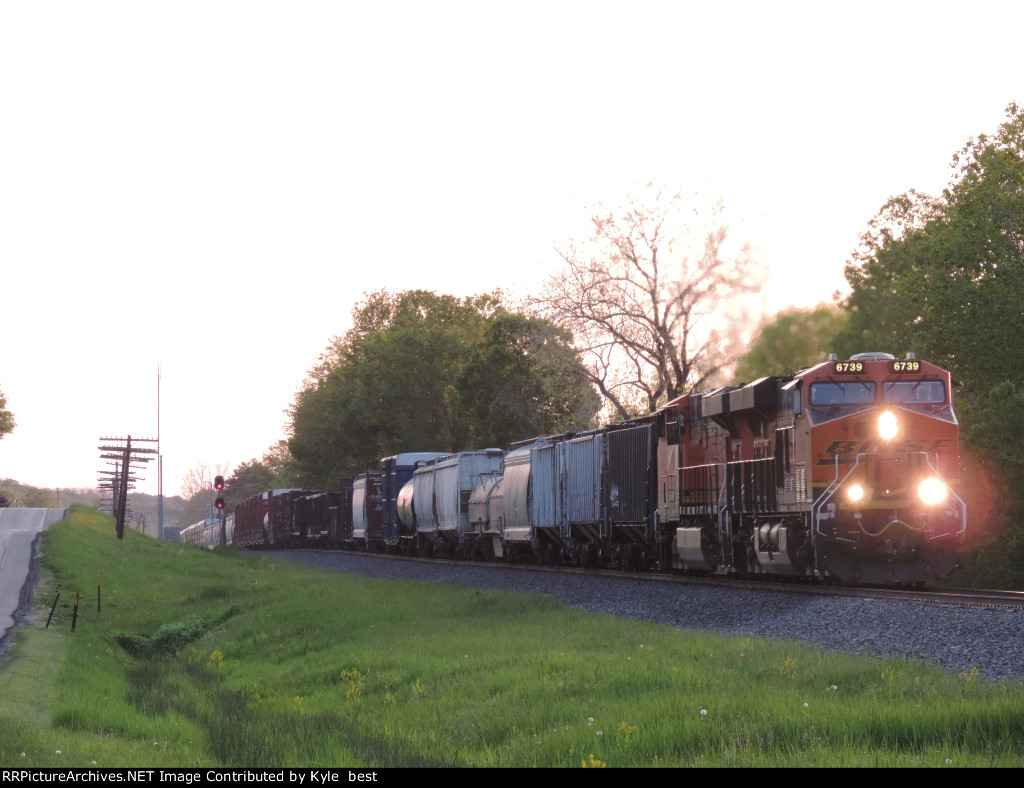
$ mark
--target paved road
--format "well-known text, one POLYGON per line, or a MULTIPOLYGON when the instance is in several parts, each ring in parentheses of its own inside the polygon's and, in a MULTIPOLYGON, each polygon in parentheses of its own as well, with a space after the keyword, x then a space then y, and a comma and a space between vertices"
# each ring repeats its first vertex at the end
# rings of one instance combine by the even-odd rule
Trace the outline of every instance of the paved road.
POLYGON ((33 557, 33 543, 41 532, 64 517, 65 509, 2 508, 0 512, 0 658, 8 642, 18 615, 29 603, 34 575, 32 571, 33 557))

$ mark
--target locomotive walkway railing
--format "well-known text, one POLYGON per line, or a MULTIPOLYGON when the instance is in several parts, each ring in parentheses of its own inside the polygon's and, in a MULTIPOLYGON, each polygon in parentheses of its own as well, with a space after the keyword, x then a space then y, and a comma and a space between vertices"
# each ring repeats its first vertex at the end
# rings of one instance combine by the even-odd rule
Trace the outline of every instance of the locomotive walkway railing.
MULTIPOLYGON (((835 475, 820 497, 812 506, 812 515, 814 535, 823 539, 855 545, 856 539, 840 536, 834 533, 826 533, 822 528, 822 523, 834 519, 834 511, 825 509, 838 492, 861 465, 877 455, 870 455, 866 453, 858 453, 848 471, 841 475, 839 457, 835 457, 835 475)), ((948 493, 958 504, 953 514, 960 520, 960 530, 953 533, 934 533, 928 536, 929 541, 947 538, 951 536, 963 536, 966 531, 966 506, 963 500, 944 478, 937 467, 938 455, 934 455, 935 462, 932 461, 932 456, 925 452, 912 452, 906 456, 920 459, 944 485, 948 493)), ((904 501, 902 508, 906 508, 908 502, 904 501)))

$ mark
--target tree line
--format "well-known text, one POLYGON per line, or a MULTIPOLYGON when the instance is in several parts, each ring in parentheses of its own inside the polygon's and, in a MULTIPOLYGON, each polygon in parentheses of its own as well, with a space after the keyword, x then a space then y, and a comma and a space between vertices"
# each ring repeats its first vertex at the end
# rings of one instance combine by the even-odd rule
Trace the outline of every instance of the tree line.
POLYGON ((601 401, 588 381, 570 333, 552 321, 514 307, 500 292, 462 298, 419 290, 390 293, 384 290, 366 295, 353 309, 351 330, 333 338, 297 394, 290 410, 291 434, 261 458, 243 463, 224 481, 228 506, 274 486, 337 490, 341 479, 378 466, 381 458, 405 451, 454 452, 472 448, 503 447, 529 436, 596 427, 601 401))
POLYGON ((288 444, 299 482, 334 489, 340 479, 376 466, 383 457, 409 450, 451 452, 471 448, 502 447, 527 436, 595 427, 600 401, 583 373, 569 332, 548 320, 510 309, 499 293, 463 298, 412 290, 394 294, 383 291, 371 294, 353 310, 353 326, 344 336, 336 337, 298 394, 291 411, 292 431, 288 444))

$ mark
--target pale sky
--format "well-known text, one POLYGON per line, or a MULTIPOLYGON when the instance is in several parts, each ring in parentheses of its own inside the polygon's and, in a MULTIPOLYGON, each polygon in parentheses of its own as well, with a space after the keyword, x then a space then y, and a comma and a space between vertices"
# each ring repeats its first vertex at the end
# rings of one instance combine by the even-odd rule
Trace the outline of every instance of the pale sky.
MULTIPOLYGON (((843 267, 868 222, 887 198, 913 188, 937 194, 947 182, 951 157, 974 135, 995 132, 1010 101, 1024 101, 1024 71, 1017 39, 1024 26, 1024 2, 557 2, 173 2, 0 2, 0 386, 18 427, 0 442, 0 476, 43 487, 93 487, 98 479, 100 436, 157 437, 157 364, 162 367, 161 430, 165 495, 177 494, 186 469, 198 463, 228 466, 260 456, 285 433, 285 409, 330 338, 348 328, 351 308, 368 290, 422 288, 464 296, 502 288, 518 295, 537 289, 557 261, 553 244, 587 236, 587 206, 617 202, 649 180, 723 200, 734 235, 750 241, 771 275, 763 293, 765 309, 814 305, 844 287, 843 267)), ((139 490, 157 492, 154 463, 139 490)))

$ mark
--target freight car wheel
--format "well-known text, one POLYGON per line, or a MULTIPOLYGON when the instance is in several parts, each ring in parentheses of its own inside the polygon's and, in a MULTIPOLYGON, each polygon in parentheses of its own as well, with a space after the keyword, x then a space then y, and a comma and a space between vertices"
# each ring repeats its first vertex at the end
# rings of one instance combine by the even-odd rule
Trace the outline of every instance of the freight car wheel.
POLYGON ((434 546, 430 541, 419 534, 416 535, 416 554, 421 557, 432 558, 435 554, 434 546))

